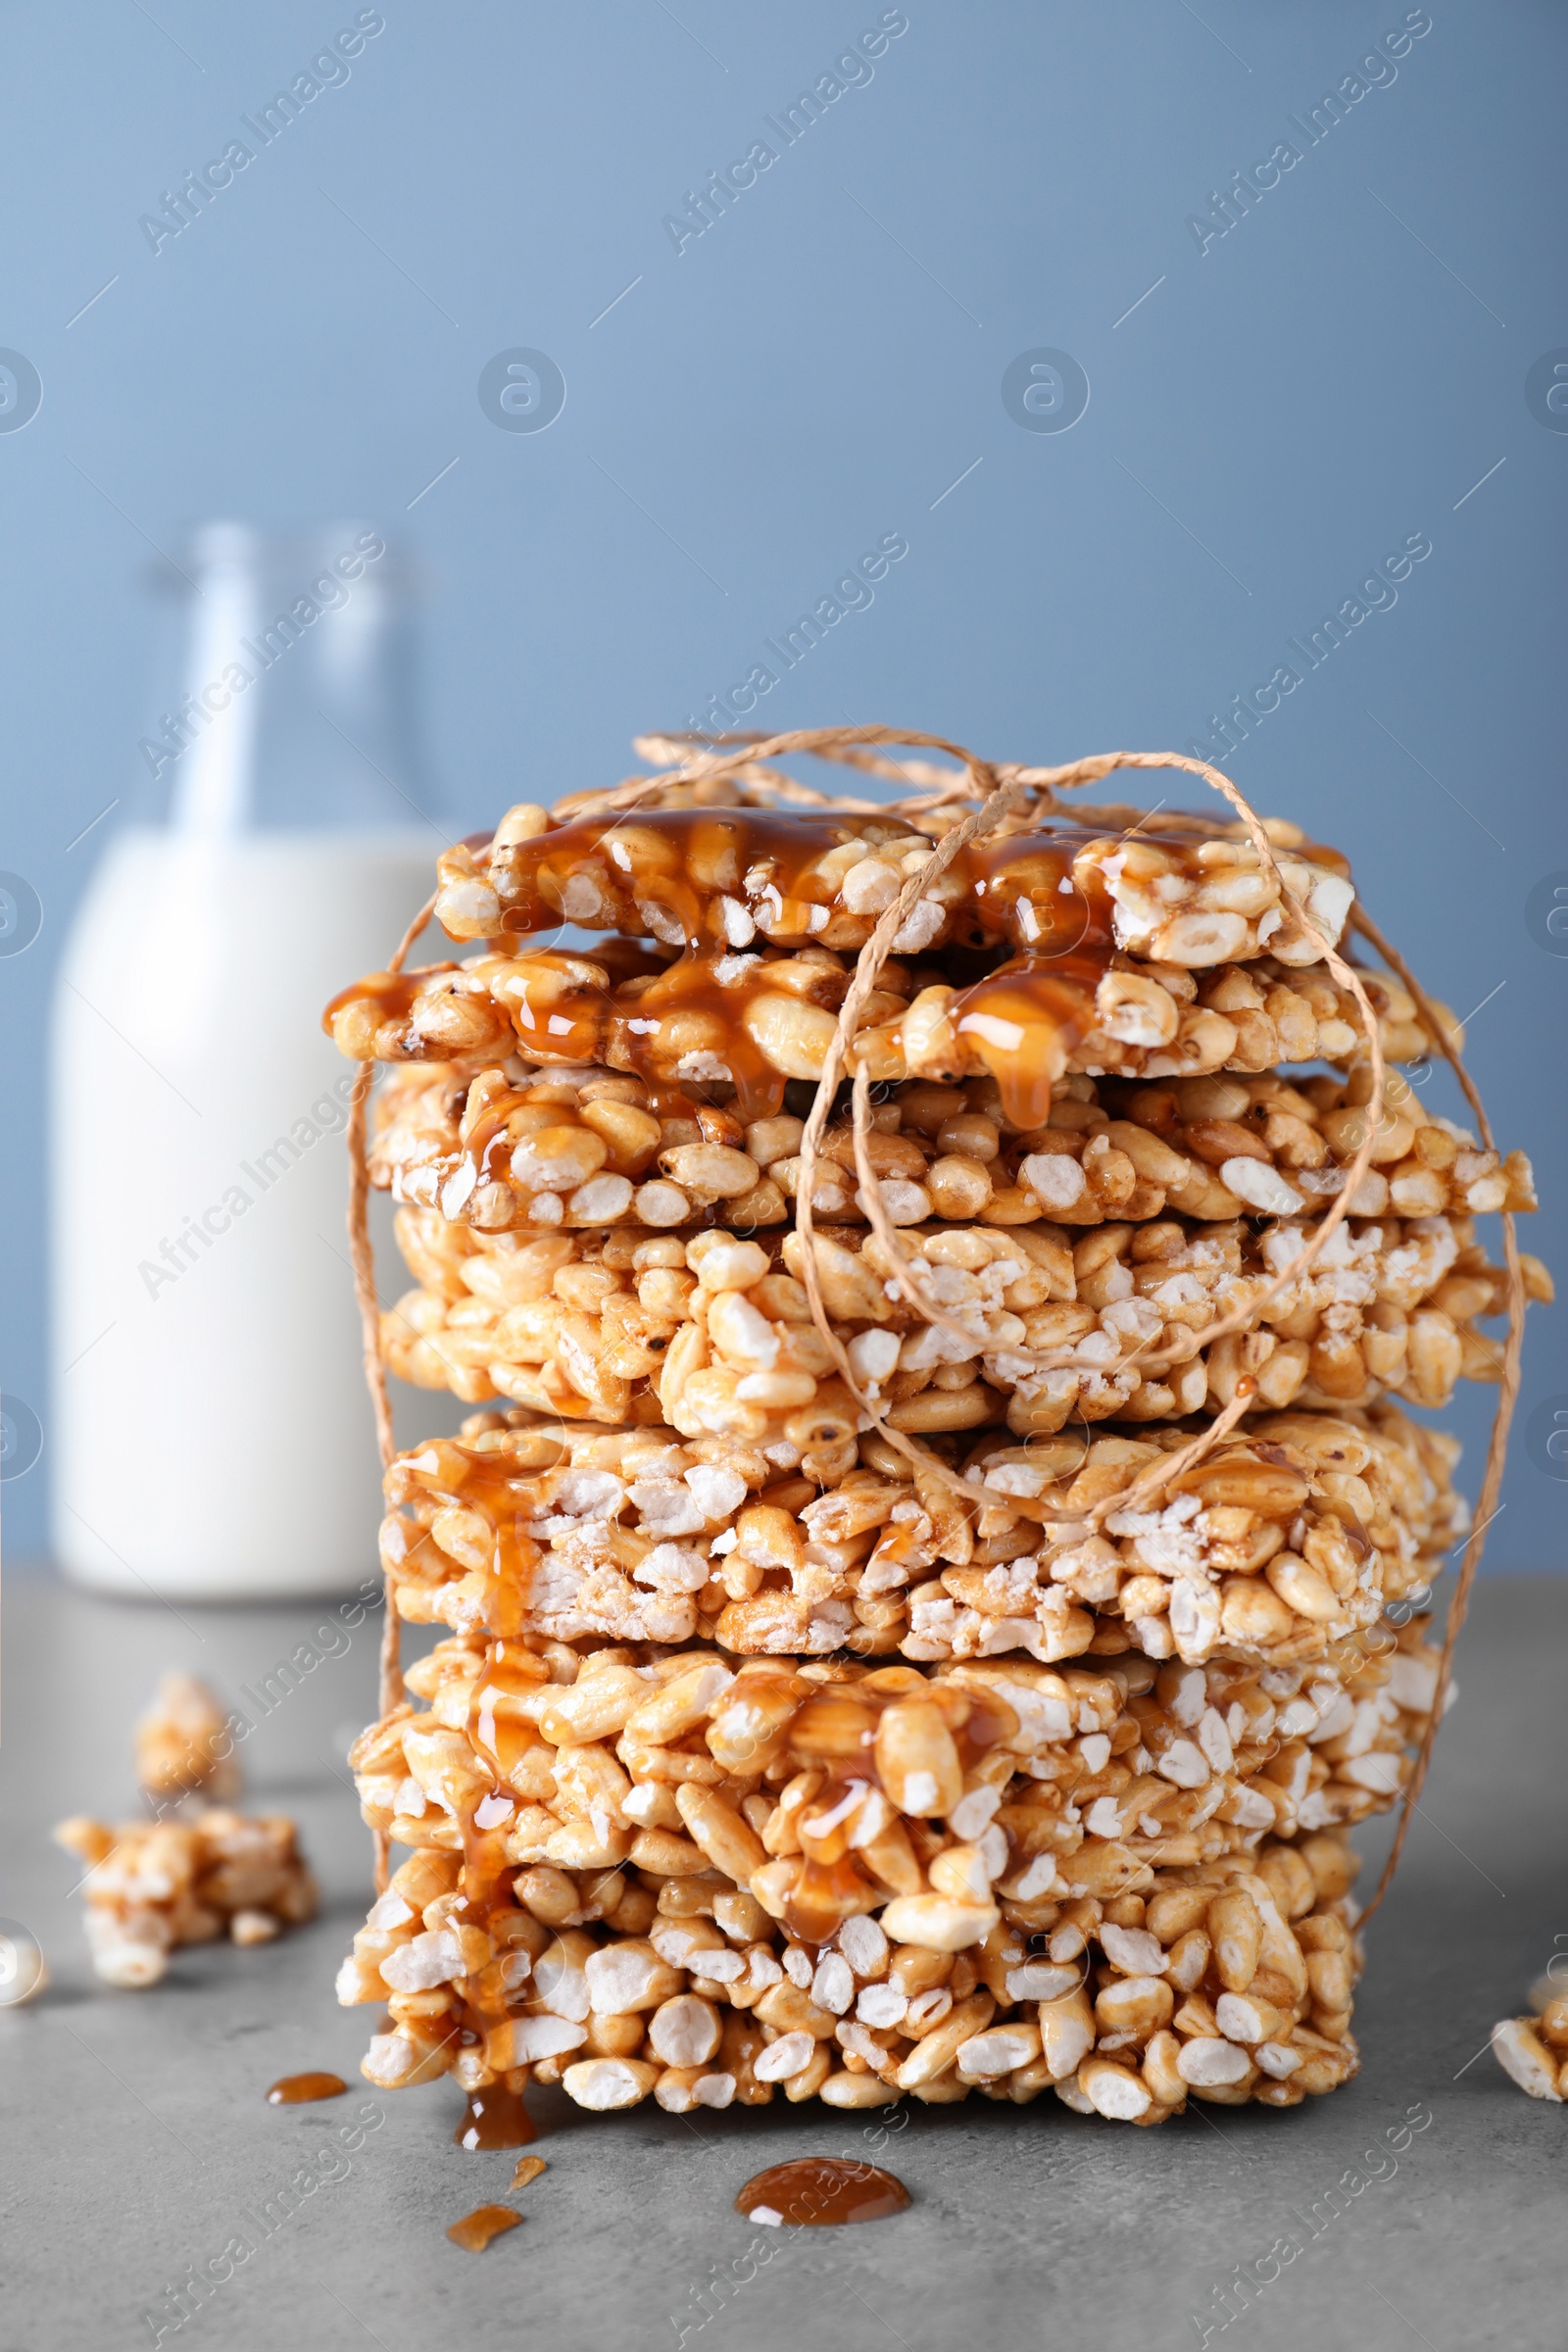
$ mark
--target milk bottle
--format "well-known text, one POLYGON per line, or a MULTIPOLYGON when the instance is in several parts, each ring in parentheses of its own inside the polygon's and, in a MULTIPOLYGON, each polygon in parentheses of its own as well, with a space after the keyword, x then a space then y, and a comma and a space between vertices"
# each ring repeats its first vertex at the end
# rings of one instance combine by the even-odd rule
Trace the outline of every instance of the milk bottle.
POLYGON ((319 1028, 322 1004, 352 976, 382 964, 428 889, 441 832, 414 804, 428 805, 399 707, 410 675, 398 645, 401 594, 393 559, 377 534, 352 525, 310 544, 265 546, 236 525, 214 525, 199 534, 191 559, 189 692, 142 746, 142 765, 167 790, 166 822, 129 824, 112 840, 76 916, 59 976, 53 1045, 53 1404, 46 1433, 56 1553, 70 1576, 100 1589, 165 1598, 264 1597, 341 1592, 373 1572, 378 1474, 345 1239, 347 1100, 354 1073, 319 1028))

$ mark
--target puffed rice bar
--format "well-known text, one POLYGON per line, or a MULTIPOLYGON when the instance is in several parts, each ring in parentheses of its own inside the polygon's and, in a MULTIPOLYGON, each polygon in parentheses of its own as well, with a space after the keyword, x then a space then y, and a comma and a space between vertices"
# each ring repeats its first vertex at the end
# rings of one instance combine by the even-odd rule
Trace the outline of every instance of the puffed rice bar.
MULTIPOLYGON (((508 811, 482 854, 461 843, 440 858, 436 919, 460 941, 551 931, 563 922, 685 947, 750 948, 756 940, 858 953, 912 875, 919 872, 953 816, 918 826, 898 815, 735 809, 642 810, 555 822, 543 808, 521 804, 508 811)), ((1180 967, 1209 966, 1269 952, 1282 963, 1312 963, 1320 953, 1282 901, 1244 826, 1144 821, 1132 835, 1055 817, 1004 823, 960 853, 906 917, 893 953, 907 956, 948 945, 1006 944, 1021 954, 1101 944, 1180 967)), ((1355 894, 1341 854, 1304 844, 1298 828, 1274 822, 1278 874, 1331 945, 1337 945, 1355 894)))
POLYGON ((172 1949, 227 1936, 241 1946, 263 1942, 314 1916, 318 1902, 317 1885, 299 1850, 295 1823, 278 1816, 249 1818, 228 1809, 209 1808, 190 1820, 124 1823, 114 1829, 83 1815, 59 1824, 55 1839, 87 1865, 85 1928, 93 1968, 102 1980, 126 1989, 147 1987, 163 1978, 172 1949))
POLYGON ((1183 2110, 1190 2096, 1210 2104, 1291 2107, 1353 2079, 1360 2062, 1351 2027, 1353 1985, 1362 1966, 1346 1886, 1358 1859, 1336 1839, 1320 1837, 1186 1871, 1152 1871, 1144 1894, 1068 1900, 1048 1935, 998 1927, 965 1951, 936 1951, 864 1914, 848 1921, 825 1950, 791 1940, 715 1872, 677 1883, 676 1908, 662 1912, 641 1878, 612 1910, 576 1912, 610 1933, 549 1925, 562 1873, 519 1873, 516 1906, 493 1913, 487 1931, 451 1931, 456 1856, 420 1850, 394 1877, 338 1979, 345 2003, 385 2000, 388 1978, 429 1986, 389 2000, 394 2030, 372 2037, 361 2073, 380 2089, 400 2089, 452 2073, 465 2089, 559 2082, 579 2105, 603 2113, 653 2098, 670 2113, 817 2098, 832 2108, 878 2108, 906 2096, 941 2105, 978 2093, 1022 2106, 1051 2090, 1074 2111, 1149 2126, 1183 2110), (476 1964, 488 1979, 478 2008, 464 1996, 462 1976, 428 1985, 431 1972, 476 1964))
MULTIPOLYGON (((1353 2072, 1348 1994, 1354 1963, 1344 1907, 1356 1860, 1325 1830, 1389 1800, 1348 1776, 1341 1719, 1383 1707, 1389 1738, 1409 1743, 1421 1724, 1390 1699, 1391 1658, 1371 1657, 1357 1678, 1166 1666, 1130 1654, 1099 1672, 1050 1672, 1019 1661, 921 1673, 782 1662, 731 1672, 713 1654, 650 1655, 444 1642, 410 1675, 431 1711, 403 1710, 366 1733, 353 1753, 367 1818, 412 1849, 339 1975, 342 2001, 389 2001, 393 2030, 373 2041, 364 2072, 388 2089, 452 2070, 469 2090, 494 2080, 557 2079, 587 2106, 628 2105, 652 2089, 668 2106, 823 2092, 832 2104, 1002 2085, 1020 2098, 1052 2086, 1102 2113, 1152 2121, 1193 2092, 1288 2104, 1353 2072), (1340 1927, 1288 1928, 1329 1909, 1340 1927), (705 2067, 736 2079, 696 2090, 705 2067)), ((1436 1656, 1405 1630, 1393 1656, 1436 1672, 1436 1656)))
MULTIPOLYGON (((584 1069, 604 1064, 664 1090, 731 1084, 743 1120, 777 1114, 789 1081, 819 1078, 853 973, 852 958, 815 947, 789 954, 688 955, 662 964, 637 948, 615 956, 606 947, 593 957, 553 950, 367 975, 332 1000, 323 1020, 345 1055, 396 1063, 498 1059, 516 1051, 533 1062, 584 1069)), ((1054 1082, 1067 1072, 1171 1079, 1322 1058, 1350 1063, 1365 1050, 1354 999, 1319 965, 1287 968, 1271 956, 1196 973, 1174 965, 1104 969, 1082 956, 1009 964, 960 987, 937 960, 889 962, 863 1006, 851 1059, 878 1083, 992 1077, 1019 1127, 1045 1122, 1054 1082)), ((1388 1060, 1414 1060, 1436 1050, 1406 991, 1385 974, 1365 977, 1388 1060)))
MULTIPOLYGON (((818 1234, 814 1255, 829 1311, 863 1396, 906 1432, 1006 1426, 1019 1435, 1057 1431, 1071 1420, 1157 1420, 1228 1404, 1243 1374, 1254 1378, 1264 1405, 1367 1403, 1388 1391, 1429 1407, 1446 1403, 1458 1376, 1497 1379, 1502 1353, 1473 1324, 1502 1309, 1506 1277, 1471 1240, 1471 1220, 1438 1217, 1343 1223, 1307 1273, 1267 1298, 1267 1286, 1302 1252, 1300 1221, 1258 1232, 1244 1219, 1206 1226, 1172 1217, 1141 1226, 908 1227, 900 1240, 917 1290, 946 1319, 929 1321, 906 1292, 886 1242, 858 1228, 818 1234), (1244 1327, 1204 1346, 1200 1335, 1217 1319, 1250 1309, 1244 1327)), ((807 1245, 797 1233, 638 1235, 637 1230, 488 1235, 406 1208, 396 1218, 400 1248, 421 1284, 382 1316, 383 1357, 401 1378, 480 1403, 500 1395, 543 1412, 610 1421, 659 1416, 690 1436, 711 1431, 767 1447, 841 1379, 802 1285, 807 1245)), ((1533 1287, 1550 1297, 1549 1281, 1532 1265, 1533 1287)))
POLYGON ((1450 1479, 1458 1445, 1386 1405, 1333 1415, 1303 1411, 1261 1416, 1139 1509, 1110 1512, 1097 1533, 1084 1518, 1041 1523, 1016 1509, 1014 1497, 1087 1511, 1185 1442, 1183 1431, 1157 1426, 1010 1444, 997 1432, 961 1455, 952 1441, 934 1441, 997 1495, 977 1510, 933 1468, 918 1475, 878 1437, 850 1438, 822 1492, 753 1447, 655 1427, 613 1431, 528 1422, 520 1411, 475 1415, 458 1441, 437 1440, 400 1455, 389 1470, 381 1553, 401 1616, 465 1631, 680 1643, 700 1635, 740 1655, 901 1652, 927 1661, 1023 1651, 1044 1663, 1136 1643, 1152 1654, 1290 1661, 1320 1656, 1434 1577, 1468 1517, 1450 1479))
MULTIPOLYGON (((1077 1076, 1057 1080, 1046 1123, 1022 1130, 1005 1116, 994 1079, 949 1087, 915 1081, 881 1091, 867 1147, 881 1203, 895 1226, 957 1218, 1009 1227, 1049 1218, 1075 1226, 1178 1213, 1207 1222, 1252 1213, 1298 1217, 1340 1195, 1366 1129, 1367 1071, 1359 1064, 1348 1079, 1214 1076, 1140 1086, 1077 1076)), ((375 1101, 369 1178, 397 1200, 484 1231, 568 1229, 618 1222, 661 1228, 710 1221, 758 1226, 785 1223, 801 1191, 803 1119, 789 1113, 746 1123, 718 1102, 658 1100, 639 1078, 595 1070, 535 1070, 508 1065, 412 1064, 390 1071, 375 1101)), ((1372 1160, 1351 1200, 1354 1214, 1415 1217, 1535 1207, 1534 1173, 1522 1152, 1501 1159, 1453 1122, 1429 1116, 1409 1082, 1391 1071, 1372 1160)), ((818 1217, 864 1222, 866 1207, 847 1110, 825 1133, 811 1200, 818 1217)))
POLYGON ((1158 1662, 1133 1650, 1088 1664, 1046 1669, 1021 1656, 922 1668, 797 1659, 735 1662, 710 1649, 619 1644, 597 1647, 478 1635, 446 1639, 409 1671, 409 1687, 431 1703, 426 1716, 403 1707, 364 1734, 352 1754, 366 1817, 402 1843, 466 1850, 466 1807, 479 1788, 499 1788, 514 1809, 480 1826, 501 1831, 505 1860, 565 1868, 655 1867, 659 1840, 636 1844, 643 1830, 682 1834, 685 1783, 726 1787, 770 1854, 833 1862, 858 1851, 896 1892, 916 1891, 891 1819, 942 1816, 955 1838, 976 1838, 995 1815, 1015 1837, 1023 1866, 1049 1848, 1060 1865, 1026 1895, 1118 1891, 1128 1862, 1107 1849, 1130 1839, 1135 1860, 1203 1862, 1271 1837, 1345 1828, 1388 1807, 1400 1790, 1435 1698, 1439 1655, 1419 1617, 1339 1645, 1333 1658, 1277 1668, 1215 1660, 1202 1667, 1158 1662), (866 1814, 850 1807, 843 1837, 795 1836, 796 1775, 815 1772, 818 1784, 860 1776, 866 1814), (894 1702, 944 1709, 957 1746, 937 1771, 926 1757, 897 1764, 911 1719, 882 1717, 894 1702))

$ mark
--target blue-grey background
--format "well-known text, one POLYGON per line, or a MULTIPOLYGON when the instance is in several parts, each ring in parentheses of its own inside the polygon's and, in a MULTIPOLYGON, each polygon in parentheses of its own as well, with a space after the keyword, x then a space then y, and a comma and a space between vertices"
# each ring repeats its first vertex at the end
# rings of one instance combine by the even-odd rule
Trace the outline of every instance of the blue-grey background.
MULTIPOLYGON (((702 1, 384 8, 384 28, 187 229, 154 253, 137 222, 360 14, 328 0, 222 12, 188 0, 89 0, 0 20, 0 174, 10 234, 0 338, 40 371, 42 410, 0 443, 5 527, 0 866, 29 879, 45 910, 37 942, 0 964, 5 1391, 43 1400, 44 1028, 53 963, 74 902, 121 810, 67 845, 139 775, 136 746, 172 696, 144 575, 195 519, 228 514, 281 531, 363 514, 421 563, 431 839, 485 823, 508 803, 624 775, 634 732, 698 714, 884 533, 903 533, 909 554, 760 706, 768 725, 899 719, 1002 758, 1054 760, 1111 746, 1183 748, 1413 533, 1433 551, 1226 762, 1257 803, 1350 850, 1368 906, 1459 1013, 1502 1141, 1533 1152, 1546 1208, 1524 1238, 1561 1267, 1565 955, 1526 901, 1568 858, 1560 781, 1563 491, 1568 437, 1526 405, 1526 374, 1568 340, 1559 176, 1567 21, 1554 6, 1434 0, 1429 25, 1314 145, 1291 127, 1408 16, 1402 7, 1135 0, 1088 11, 1059 0, 907 0, 907 28, 711 227, 677 251, 662 220, 751 145, 883 12, 872 0, 702 1), (548 352, 566 379, 565 410, 546 433, 499 431, 476 397, 484 364, 516 346, 548 352), (1000 396, 1008 362, 1041 346, 1072 354, 1092 394, 1070 432, 1020 430, 1000 396), (1188 219, 1288 138, 1302 160, 1201 251, 1188 219)), ((1518 1445, 1490 1564, 1562 1568, 1562 1487, 1541 1446, 1518 1445)), ((1558 1311, 1533 1314, 1524 1420, 1568 1387, 1558 1311)), ((41 1547, 48 1439, 39 1467, 4 1490, 13 1548, 41 1547)), ((1469 1390, 1447 1417, 1466 1433, 1474 1487, 1490 1394, 1469 1390)), ((104 1138, 104 1182, 133 1139, 104 1138)))

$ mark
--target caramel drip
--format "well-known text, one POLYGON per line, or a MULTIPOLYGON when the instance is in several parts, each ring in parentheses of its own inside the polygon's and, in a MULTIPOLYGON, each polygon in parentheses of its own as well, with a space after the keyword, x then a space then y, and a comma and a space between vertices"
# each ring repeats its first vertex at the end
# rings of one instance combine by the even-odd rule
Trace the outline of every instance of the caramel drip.
POLYGON ((508 1090, 493 1100, 470 1131, 464 1145, 465 1156, 474 1169, 476 1182, 483 1183, 505 1178, 513 1141, 508 1131, 507 1123, 512 1113, 521 1105, 524 1098, 520 1091, 508 1090))
POLYGON ((454 2142, 471 2152, 508 2149, 525 2145, 537 2136, 537 2128, 528 2114, 522 2094, 499 2082, 469 2094, 464 2115, 453 2133, 454 2142))
POLYGON ((528 956, 528 970, 552 981, 547 1001, 536 1006, 529 1002, 525 978, 520 987, 508 987, 503 994, 516 1034, 525 1053, 536 1060, 583 1066, 605 1061, 615 1026, 618 1004, 616 991, 571 975, 583 959, 546 952, 528 956), (568 985, 563 990, 555 977, 564 971, 568 985))
POLYGON ((953 1028, 997 1080, 1006 1119, 1024 1130, 1048 1124, 1054 1081, 1063 1073, 1068 1055, 1096 1026, 1095 990, 1111 960, 1109 946, 1078 949, 1052 959, 1023 956, 957 994, 949 1010, 953 1028))
POLYGON ((326 1005, 321 1016, 321 1027, 330 1036, 335 1015, 351 1004, 368 1000, 376 1004, 383 1019, 400 1017, 408 1013, 422 987, 435 975, 460 970, 458 963, 448 961, 396 973, 383 971, 366 975, 339 992, 326 1005))
POLYGON ((457 1449, 470 1465, 458 1494, 464 1504, 477 1509, 489 1524, 494 1540, 491 1561, 486 1573, 481 1615, 483 1624, 500 1639, 515 1638, 521 1631, 533 1573, 541 1558, 538 1545, 517 1528, 523 1502, 516 1474, 493 1452, 459 1446, 457 1449))
MULTIPOLYGON (((496 1913, 514 1908, 505 1839, 515 1819, 516 1794, 506 1785, 511 1768, 531 1741, 530 1728, 514 1713, 516 1701, 538 1687, 542 1669, 514 1637, 490 1642, 468 1703, 467 1734, 475 1753, 495 1774, 495 1784, 459 1817, 465 1858, 460 1884, 464 1923, 486 1929, 496 1913)), ((469 2094, 468 2105, 453 2135, 458 2144, 472 2150, 524 2146, 537 2132, 518 2091, 498 2081, 469 2094)), ((470 2046, 479 2045, 509 2015, 503 1996, 483 1998, 477 1981, 467 1978, 460 2002, 460 2036, 470 2046)), ((481 1461, 488 1477, 475 1483, 497 1492, 506 1487, 514 1512, 516 1499, 490 1462, 481 1461)), ((521 1591, 514 1579, 507 1607, 514 1614, 521 1611, 521 1591)))
POLYGON ((515 1796, 504 1787, 505 1769, 494 1742, 504 1745, 512 1725, 497 1725, 496 1709, 516 1694, 515 1676, 505 1639, 490 1642, 469 1704, 467 1730, 470 1745, 496 1775, 495 1785, 460 1817, 465 1858, 461 1884, 467 1919, 482 1927, 493 1910, 511 1907, 502 1891, 506 1868, 505 1838, 515 1809, 515 1796))
MULTIPOLYGON (((784 1923, 796 1939, 810 1946, 827 1942, 846 1917, 845 1898, 849 1898, 852 1908, 870 1908, 879 1897, 848 1852, 830 1864, 806 1857, 794 1886, 784 1900, 784 1923)), ((817 1802, 844 1792, 830 1784, 817 1802)))
MULTIPOLYGON (((970 944, 1007 943, 1023 954, 1050 956, 1066 954, 1083 945, 1108 952, 1114 945, 1111 899, 1098 868, 1088 868, 1088 889, 1074 877, 1074 859, 1092 841, 1104 838, 1086 829, 1061 829, 1005 838, 976 840, 955 862, 968 884, 973 925, 963 935, 970 944)), ((1187 852, 1182 860, 1192 871, 1191 844, 1159 840, 1162 850, 1187 852)))
MULTIPOLYGON (((507 1865, 505 1850, 505 1830, 515 1810, 514 1801, 498 1788, 486 1793, 460 1820, 465 1860, 460 1883, 466 1922, 483 1927, 493 1910, 508 1907, 502 1896, 502 1884, 507 1865), (503 1817, 492 1823, 485 1820, 487 1811, 503 1817)), ((498 2022, 505 2011, 498 2009, 491 2022, 498 2022)))
POLYGON ((343 2079, 329 2072, 303 2072, 280 2079, 270 2086, 266 2095, 270 2104, 288 2105, 327 2099, 343 2094, 349 2086, 343 2079))
POLYGON ((449 2227, 446 2233, 450 2240, 471 2253, 482 2252, 496 2236, 517 2227, 524 2217, 508 2207, 497 2204, 481 2205, 449 2227))
MULTIPOLYGON (((928 1692, 928 1684, 909 1688, 895 1669, 851 1685, 842 1695, 804 1699, 784 1737, 798 1755, 811 1756, 815 1724, 822 1724, 824 1739, 837 1735, 841 1751, 831 1759, 823 1784, 802 1810, 801 1837, 806 1851, 799 1877, 785 1899, 784 1923, 798 1941, 814 1946, 829 1941, 850 1908, 868 1908, 882 1898, 875 1884, 859 1868, 849 1842, 854 1813, 868 1790, 881 1788, 874 1748, 876 1719, 884 1706, 928 1692), (855 1727, 845 1717, 848 1708, 863 1716, 865 1725, 850 1748, 855 1727), (833 1828, 815 1834, 811 1824, 834 1820, 833 1828)), ((1010 1736, 1017 1726, 1010 1710, 1002 1713, 986 1694, 966 1686, 960 1690, 964 1705, 947 1718, 966 1775, 992 1746, 1010 1736)))
POLYGON ((712 1051, 727 1066, 736 1089, 736 1112, 746 1122, 775 1115, 783 1103, 786 1077, 769 1063, 745 1027, 743 1016, 747 1004, 776 990, 770 985, 767 961, 760 961, 737 983, 726 987, 717 982, 713 958, 689 953, 649 982, 639 984, 634 1004, 617 1005, 612 1051, 618 1047, 617 1061, 654 1086, 669 1080, 667 1036, 671 1025, 694 1038, 688 1051, 712 1051), (696 1041, 698 1031, 711 1033, 714 1042, 706 1046, 696 1041))
POLYGON ((842 2159, 808 2157, 785 2162, 760 2172, 746 2183, 735 2199, 736 2210, 750 2218, 793 2226, 837 2226, 869 2222, 899 2213, 911 2205, 910 2191, 896 2176, 881 2168, 842 2159))
POLYGON ((542 1679, 539 1663, 516 1639, 503 1640, 491 1642, 469 1702, 468 1736, 476 1752, 495 1774, 499 1784, 510 1784, 511 1772, 538 1738, 530 1722, 515 1711, 515 1702, 535 1693, 542 1679))
MULTIPOLYGON (((768 957, 760 955, 737 972, 731 950, 705 951, 693 948, 660 970, 608 987, 579 980, 536 1007, 528 1002, 526 974, 519 984, 499 984, 521 1049, 535 1062, 583 1066, 602 1064, 635 1073, 653 1088, 677 1086, 676 1067, 689 1054, 710 1055, 727 1066, 737 1091, 736 1110, 744 1121, 775 1114, 783 1101, 785 1076, 768 1061, 746 1028, 745 1012, 760 999, 780 994, 768 957), (732 971, 727 983, 717 976, 720 962, 732 971)), ((551 967, 552 957, 528 957, 529 969, 551 967)))

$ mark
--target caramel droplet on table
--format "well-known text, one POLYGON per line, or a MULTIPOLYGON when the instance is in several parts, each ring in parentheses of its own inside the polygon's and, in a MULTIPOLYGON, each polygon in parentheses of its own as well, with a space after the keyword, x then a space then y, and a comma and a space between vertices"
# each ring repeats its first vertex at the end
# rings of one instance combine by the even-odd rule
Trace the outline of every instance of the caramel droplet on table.
POLYGON ((521 2189, 547 2170, 546 2160, 539 2156, 530 2154, 520 2157, 517 2162, 509 2187, 514 2192, 521 2189))
POLYGON ((472 2253, 483 2251, 494 2237, 519 2225, 523 2217, 507 2206, 495 2203, 478 2207, 448 2228, 446 2233, 453 2242, 472 2253))
POLYGON ((280 2079, 270 2087, 266 2095, 270 2104, 292 2104, 318 2101, 343 2094, 349 2086, 343 2079, 329 2072, 320 2071, 302 2073, 280 2079))
POLYGON ((869 2222, 902 2211, 911 2203, 909 2191, 897 2177, 880 2168, 832 2158, 806 2158, 783 2163, 760 2173, 745 2184, 735 2201, 738 2211, 765 2225, 825 2226, 869 2222))
POLYGON ((526 2109, 523 2094, 497 2083, 470 2094, 466 2111, 453 2134, 456 2143, 471 2151, 493 2151, 525 2145, 537 2136, 536 2128, 526 2109))

